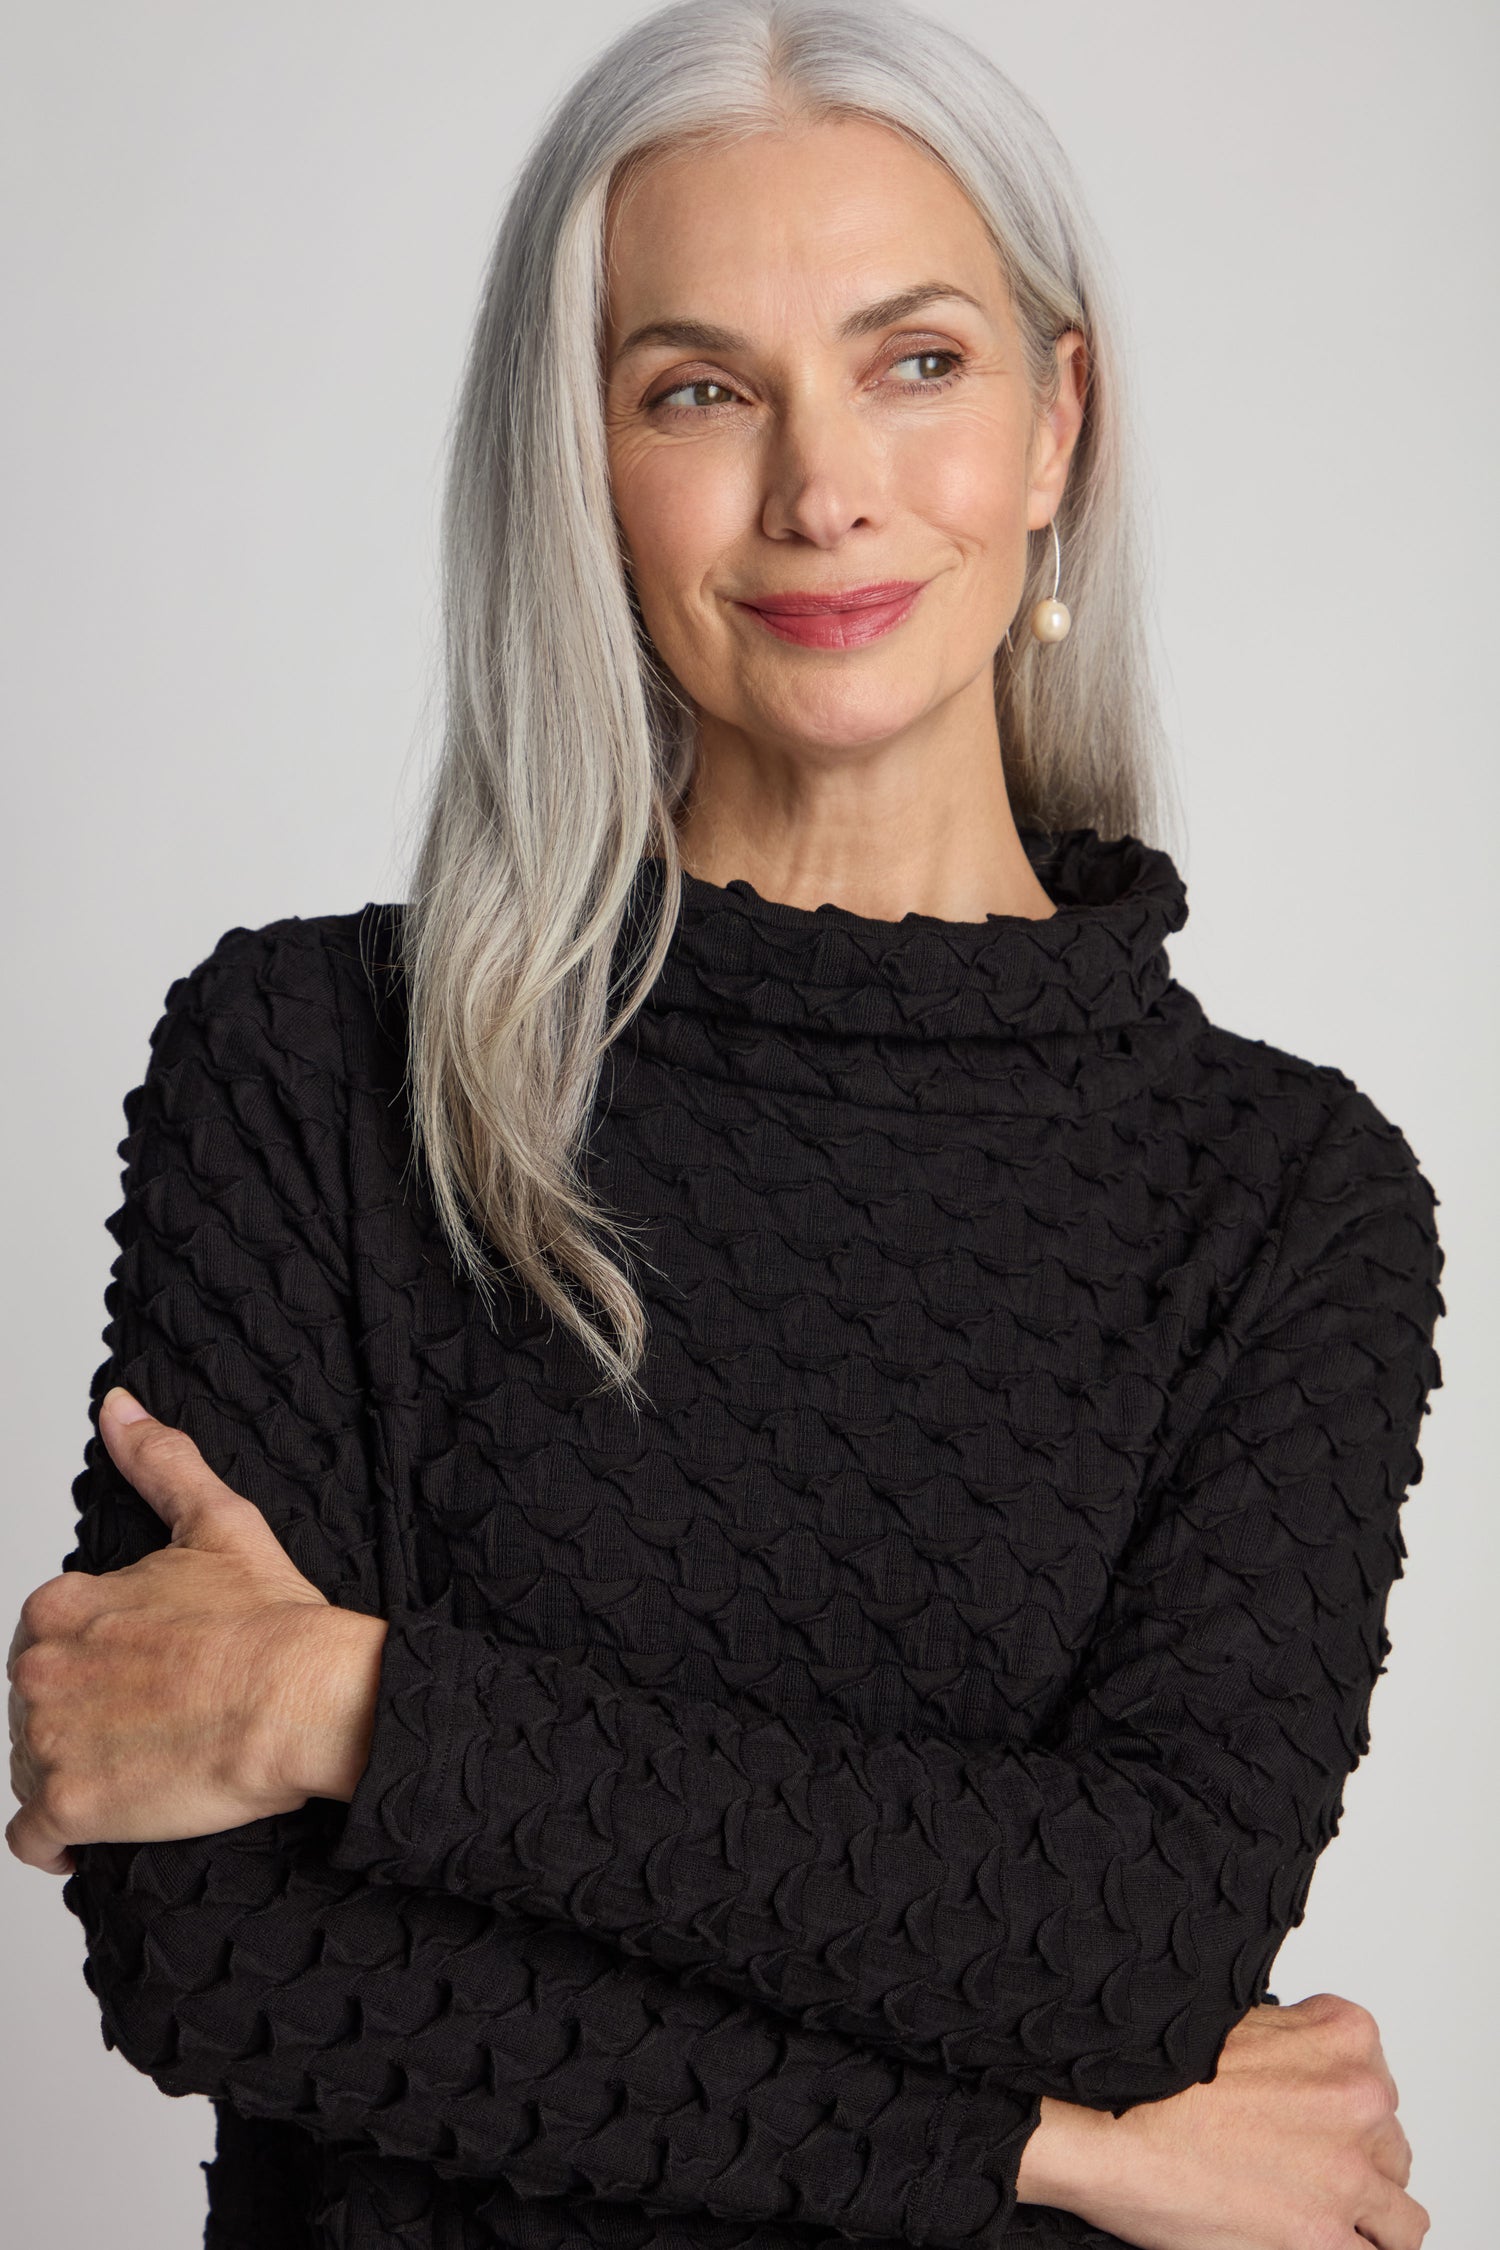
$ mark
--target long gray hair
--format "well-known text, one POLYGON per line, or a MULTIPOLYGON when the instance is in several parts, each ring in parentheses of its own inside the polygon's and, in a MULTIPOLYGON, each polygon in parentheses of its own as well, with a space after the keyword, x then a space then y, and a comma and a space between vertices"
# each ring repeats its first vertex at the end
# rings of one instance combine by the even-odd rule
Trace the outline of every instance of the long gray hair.
MULTIPOLYGON (((1066 158, 1036 109, 986 57, 950 29, 892 0, 687 0, 646 17, 619 36, 556 105, 524 165, 494 245, 453 420, 442 529, 447 692, 444 734, 403 926, 413 1136, 451 1252, 494 1316, 494 1282, 517 1281, 572 1331, 616 1395, 638 1409, 647 1321, 630 1273, 629 1227, 590 1196, 582 1165, 604 1054, 654 982, 676 925, 679 865, 673 824, 693 774, 693 714, 647 640, 627 577, 608 484, 601 375, 606 205, 623 169, 691 136, 752 131, 833 113, 880 120, 947 165, 990 229, 1013 295, 1039 405, 1056 395, 1055 339, 1077 327, 1089 344, 1087 409, 1059 519, 1074 626, 1066 645, 1046 652, 1022 629, 996 652, 996 699, 1004 772, 1017 823, 1149 836, 1160 809, 1159 727, 1142 630, 1140 566, 1122 448, 1120 379, 1100 253, 1066 158), (610 979, 633 879, 647 853, 665 863, 660 910, 614 991, 610 979)), ((1035 538, 1019 617, 1050 588, 1050 539, 1035 538)))

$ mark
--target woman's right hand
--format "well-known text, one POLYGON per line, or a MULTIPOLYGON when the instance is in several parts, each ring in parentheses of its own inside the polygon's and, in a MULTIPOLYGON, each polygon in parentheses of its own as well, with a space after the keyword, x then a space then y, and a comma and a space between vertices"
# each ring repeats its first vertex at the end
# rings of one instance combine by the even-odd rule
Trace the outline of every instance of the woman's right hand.
POLYGON ((1121 2117, 1044 2097, 1041 2121, 1022 2154, 1019 2200, 1065 2209, 1142 2250, 1363 2250, 1418 2250, 1430 2226, 1429 2214, 1406 2191, 1412 2152, 1396 2117, 1397 2096, 1373 2017, 1356 2003, 1319 1993, 1295 2004, 1254 2006, 1229 2035, 1214 2079, 1168 2098, 1140 2103, 1121 2117))

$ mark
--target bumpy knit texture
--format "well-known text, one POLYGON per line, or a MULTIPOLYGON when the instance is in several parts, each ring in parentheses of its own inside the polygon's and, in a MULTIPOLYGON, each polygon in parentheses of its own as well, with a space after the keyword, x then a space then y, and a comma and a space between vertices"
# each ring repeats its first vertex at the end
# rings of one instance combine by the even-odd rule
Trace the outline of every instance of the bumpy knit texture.
MULTIPOLYGON (((830 2250, 851 2236, 951 2250, 1115 2239, 1015 2196, 1017 2166, 1045 2093, 1119 2112, 1207 2079, 1303 1906, 1367 1736, 1420 1421, 1439 1375, 1436 1201, 1404 1136, 1344 1074, 1214 1026, 1171 974, 1163 941, 1186 920, 1185 888, 1166 854, 1082 829, 1024 838, 1054 916, 882 922, 687 878, 669 961, 606 1061, 586 1167, 595 1190, 635 1228, 651 1332, 643 1419, 601 1394, 582 1350, 516 1290, 493 1328, 448 1258, 408 1136, 397 906, 235 929, 167 995, 144 1083, 126 1096, 125 1185, 70 1568, 122 1568, 168 1537, 97 1437, 98 1400, 121 1380, 262 1510, 298 1567, 335 1602, 389 1618, 371 1758, 355 1795, 202 1839, 82 1846, 63 1895, 82 1923, 106 2041, 169 2093, 210 2095, 219 2115, 206 2242, 232 2250, 830 2250)), ((662 880, 644 862, 619 959, 662 880)))

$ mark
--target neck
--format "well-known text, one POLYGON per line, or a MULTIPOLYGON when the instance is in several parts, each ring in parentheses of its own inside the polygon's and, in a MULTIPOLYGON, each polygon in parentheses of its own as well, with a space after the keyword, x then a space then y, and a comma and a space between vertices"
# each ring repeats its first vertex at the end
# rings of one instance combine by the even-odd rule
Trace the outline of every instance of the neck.
POLYGON ((702 715, 692 791, 677 824, 680 854, 689 874, 720 887, 742 878, 764 899, 810 909, 828 902, 870 919, 897 921, 909 911, 952 921, 979 922, 992 913, 1044 920, 1056 910, 1024 850, 1008 800, 988 679, 927 725, 888 742, 833 747, 766 741, 702 715))

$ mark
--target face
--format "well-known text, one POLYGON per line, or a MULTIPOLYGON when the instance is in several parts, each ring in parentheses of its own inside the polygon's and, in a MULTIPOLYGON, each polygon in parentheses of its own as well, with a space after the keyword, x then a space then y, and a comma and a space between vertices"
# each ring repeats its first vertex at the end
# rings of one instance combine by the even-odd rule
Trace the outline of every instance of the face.
POLYGON ((964 696, 992 706, 993 654, 1018 606, 1027 562, 1027 531, 1052 521, 1081 422, 1082 339, 1072 331, 1055 346, 1061 378, 1056 407, 1037 411, 1002 266, 977 214, 945 168, 881 125, 840 118, 658 157, 614 201, 609 218, 606 416, 613 501, 645 624, 660 657, 698 711, 702 741, 727 728, 748 740, 828 757, 898 738, 964 696), (845 605, 802 615, 755 606, 832 593, 845 605))

